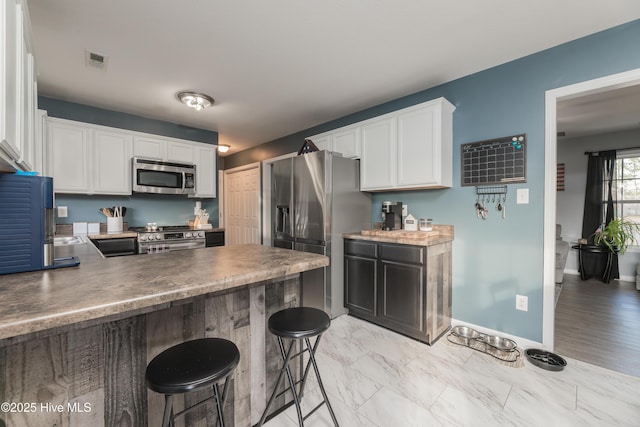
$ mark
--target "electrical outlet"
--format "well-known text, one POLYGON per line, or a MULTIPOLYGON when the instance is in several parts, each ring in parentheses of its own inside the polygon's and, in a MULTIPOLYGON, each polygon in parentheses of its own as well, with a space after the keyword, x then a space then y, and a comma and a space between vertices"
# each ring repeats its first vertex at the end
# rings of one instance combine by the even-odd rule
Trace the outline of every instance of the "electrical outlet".
POLYGON ((519 310, 524 311, 528 311, 528 296, 516 295, 516 309, 519 310))
POLYGON ((68 207, 66 206, 58 206, 57 209, 57 214, 58 218, 66 218, 68 215, 68 207))
POLYGON ((403 204, 402 209, 402 216, 405 217, 408 215, 408 209, 406 204, 403 204))

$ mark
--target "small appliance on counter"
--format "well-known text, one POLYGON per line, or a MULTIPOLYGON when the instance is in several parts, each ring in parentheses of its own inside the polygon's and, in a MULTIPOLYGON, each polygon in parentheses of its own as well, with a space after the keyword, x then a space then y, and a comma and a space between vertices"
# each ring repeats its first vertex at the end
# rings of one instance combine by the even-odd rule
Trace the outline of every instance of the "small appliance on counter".
POLYGON ((386 201, 382 203, 382 208, 383 230, 389 231, 402 229, 402 210, 403 202, 392 202, 386 201))
POLYGON ((55 258, 54 249, 54 239, 55 227, 53 199, 53 179, 49 177, 44 177, 8 174, 0 174, 0 274, 4 274, 58 268, 78 265, 80 261, 77 257, 55 258))

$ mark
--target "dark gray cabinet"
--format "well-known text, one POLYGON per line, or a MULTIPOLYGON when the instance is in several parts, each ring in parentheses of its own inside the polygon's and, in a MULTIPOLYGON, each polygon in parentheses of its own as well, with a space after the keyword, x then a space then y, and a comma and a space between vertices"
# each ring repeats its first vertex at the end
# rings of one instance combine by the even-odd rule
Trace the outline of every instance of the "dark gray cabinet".
POLYGON ((427 246, 386 243, 364 240, 344 239, 345 304, 350 314, 399 332, 428 343, 432 343, 450 327, 451 307, 451 242, 427 246))
POLYGON ((223 246, 225 245, 225 233, 223 229, 219 231, 207 231, 205 234, 205 241, 206 247, 223 246))

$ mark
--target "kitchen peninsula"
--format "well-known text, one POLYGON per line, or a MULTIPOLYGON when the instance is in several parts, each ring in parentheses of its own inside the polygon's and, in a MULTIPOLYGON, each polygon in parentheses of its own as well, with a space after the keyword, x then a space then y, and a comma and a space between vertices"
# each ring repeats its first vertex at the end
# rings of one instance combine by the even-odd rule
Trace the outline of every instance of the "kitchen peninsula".
MULTIPOLYGON (((268 395, 267 384, 273 384, 278 372, 279 354, 276 341, 266 330, 267 319, 274 311, 299 304, 299 276, 301 272, 328 265, 328 258, 318 255, 256 245, 205 248, 196 250, 103 259, 91 244, 56 247, 56 257, 79 256, 81 263, 77 267, 0 276, 0 291, 3 303, 0 307, 0 401, 14 405, 0 414, 0 420, 11 426, 93 425, 120 425, 139 426, 160 424, 164 402, 163 396, 147 390, 144 377, 147 362, 167 347, 191 339, 207 336, 227 338, 235 342, 241 353, 225 415, 230 425, 246 426, 254 424, 260 416, 268 395)), ((207 410, 188 413, 187 425, 205 421, 207 410)), ((199 399, 197 392, 189 399, 199 399)))

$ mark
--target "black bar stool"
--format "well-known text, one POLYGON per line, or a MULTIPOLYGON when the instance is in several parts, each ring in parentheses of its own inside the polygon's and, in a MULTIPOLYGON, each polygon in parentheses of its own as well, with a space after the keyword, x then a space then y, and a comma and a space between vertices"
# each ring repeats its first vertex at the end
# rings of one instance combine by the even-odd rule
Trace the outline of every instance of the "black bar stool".
POLYGON ((165 395, 165 405, 162 426, 174 425, 174 419, 212 399, 215 400, 217 412, 217 424, 224 427, 223 409, 227 394, 231 376, 239 362, 240 356, 239 350, 233 342, 219 338, 204 338, 189 341, 176 345, 165 350, 154 358, 148 365, 146 371, 146 378, 147 386, 152 390, 165 395), (173 412, 173 398, 175 394, 182 394, 212 386, 213 395, 175 414, 173 412), (223 391, 220 394, 219 383, 225 379, 223 391))
POLYGON ((339 425, 322 383, 315 356, 322 334, 330 327, 330 318, 323 310, 307 307, 297 307, 282 310, 270 316, 268 323, 269 330, 277 337, 279 346, 284 362, 281 369, 272 394, 257 426, 262 426, 268 415, 268 411, 276 396, 282 394, 289 388, 292 393, 298 416, 299 426, 304 426, 304 420, 322 406, 326 404, 335 427, 339 425), (309 370, 312 365, 323 397, 322 402, 303 417, 300 404, 309 370), (307 351, 309 355, 309 360, 305 368, 301 381, 295 383, 289 363, 295 357, 302 356, 307 351), (289 385, 283 392, 279 393, 277 391, 285 373, 288 379, 289 385), (303 341, 307 348, 302 347, 299 353, 294 354, 295 343, 303 341), (290 339, 289 348, 285 350, 284 339, 290 339), (317 337, 313 347, 310 342, 310 337, 317 337), (296 384, 300 385, 299 390, 296 390, 296 384))

